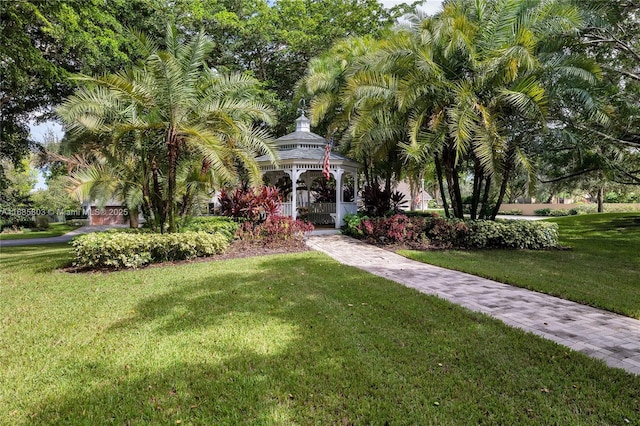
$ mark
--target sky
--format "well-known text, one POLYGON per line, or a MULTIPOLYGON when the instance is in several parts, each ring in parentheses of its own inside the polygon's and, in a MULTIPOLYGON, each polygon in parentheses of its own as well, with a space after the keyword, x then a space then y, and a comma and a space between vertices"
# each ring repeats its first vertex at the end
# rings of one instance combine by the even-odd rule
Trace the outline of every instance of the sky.
MULTIPOLYGON (((30 123, 30 127, 31 137, 38 142, 43 142, 47 132, 52 131, 56 137, 61 138, 63 134, 62 126, 54 121, 49 121, 40 124, 30 123)), ((436 14, 441 8, 442 0, 425 0, 420 8, 427 14, 436 14)), ((387 9, 401 3, 412 3, 412 0, 379 0, 387 9)), ((39 174, 39 179, 35 189, 45 189, 46 187, 41 174, 39 174)))
MULTIPOLYGON (((420 8, 426 13, 431 15, 436 13, 441 10, 442 0, 426 0, 420 8)), ((392 7, 401 3, 406 3, 410 4, 414 1, 410 0, 378 0, 387 8, 392 7)))

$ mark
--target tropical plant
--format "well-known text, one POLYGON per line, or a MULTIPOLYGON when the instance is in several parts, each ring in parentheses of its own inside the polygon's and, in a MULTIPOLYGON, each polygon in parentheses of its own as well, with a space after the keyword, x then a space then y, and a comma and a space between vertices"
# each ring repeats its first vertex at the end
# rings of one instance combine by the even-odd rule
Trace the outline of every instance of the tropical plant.
POLYGON ((278 189, 274 187, 264 186, 257 188, 251 187, 245 182, 240 186, 231 191, 224 188, 219 195, 220 209, 220 214, 226 216, 255 223, 259 223, 272 216, 277 216, 280 211, 281 200, 278 189))
POLYGON ((268 153, 275 162, 275 156, 267 129, 254 123, 273 123, 273 111, 257 100, 259 86, 254 78, 240 74, 223 74, 206 67, 204 62, 213 47, 203 32, 194 36, 190 42, 183 44, 174 28, 168 27, 165 41, 166 49, 161 51, 154 42, 141 35, 140 39, 148 56, 141 65, 109 75, 96 77, 78 76, 77 80, 85 84, 58 108, 58 113, 71 131, 107 135, 110 146, 116 146, 120 141, 130 137, 141 142, 145 156, 140 159, 151 177, 144 191, 148 193, 150 204, 161 230, 176 231, 176 215, 180 201, 187 203, 190 197, 179 193, 178 176, 182 162, 192 164, 199 160, 201 171, 214 174, 219 181, 230 182, 236 180, 241 170, 253 181, 258 182, 260 173, 254 156, 268 153))
POLYGON ((506 194, 511 177, 527 174, 527 182, 535 182, 535 149, 548 124, 547 111, 559 102, 571 111, 578 110, 591 118, 605 122, 607 117, 588 91, 600 77, 600 71, 593 61, 573 56, 567 48, 567 40, 574 40, 583 26, 582 13, 575 7, 562 1, 522 0, 452 0, 446 2, 441 13, 432 17, 415 15, 409 19, 409 25, 389 36, 368 53, 352 61, 339 95, 341 108, 348 113, 349 133, 355 147, 360 145, 363 152, 388 154, 373 160, 388 167, 394 164, 394 155, 405 161, 404 170, 413 170, 417 177, 427 169, 426 164, 433 162, 446 213, 462 219, 464 212, 461 190, 461 176, 466 173, 472 177, 471 217, 495 217, 506 194), (574 103, 566 102, 573 95, 574 103))

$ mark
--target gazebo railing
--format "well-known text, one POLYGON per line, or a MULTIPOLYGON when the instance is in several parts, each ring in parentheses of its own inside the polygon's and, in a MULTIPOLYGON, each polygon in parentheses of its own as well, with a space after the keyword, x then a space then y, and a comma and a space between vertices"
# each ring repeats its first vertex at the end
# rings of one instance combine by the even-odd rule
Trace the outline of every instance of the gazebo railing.
MULTIPOLYGON (((306 219, 313 223, 320 224, 328 224, 335 223, 337 210, 337 203, 313 203, 309 204, 303 201, 298 203, 298 208, 302 207, 306 208, 306 219)), ((353 202, 340 202, 341 213, 341 217, 348 213, 355 214, 357 213, 358 209, 357 203, 353 202)), ((292 203, 281 203, 280 214, 284 216, 292 216, 292 203)))
POLYGON ((292 203, 281 203, 280 208, 280 214, 283 216, 292 216, 292 203))

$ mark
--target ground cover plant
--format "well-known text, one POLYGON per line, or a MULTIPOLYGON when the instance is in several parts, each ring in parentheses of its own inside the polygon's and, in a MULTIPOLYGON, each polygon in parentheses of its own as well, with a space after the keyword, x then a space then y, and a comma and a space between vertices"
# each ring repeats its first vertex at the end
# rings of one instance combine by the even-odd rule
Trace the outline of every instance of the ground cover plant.
POLYGON ((71 251, 65 244, 42 247, 30 246, 3 249, 0 259, 3 278, 0 287, 0 408, 4 421, 13 424, 295 424, 479 424, 637 424, 640 420, 640 378, 608 367, 598 361, 451 304, 343 265, 317 252, 282 255, 104 273, 68 274, 56 270, 71 260, 71 251))
POLYGON ((535 251, 523 250, 464 250, 420 251, 402 250, 398 253, 413 259, 448 268, 462 271, 586 304, 640 319, 640 221, 640 213, 608 213, 593 215, 584 215, 550 219, 548 221, 558 224, 560 243, 570 250, 535 251))
POLYGON ((21 233, 0 233, 0 240, 7 240, 26 239, 55 237, 63 235, 79 227, 79 226, 70 225, 65 223, 55 223, 49 224, 49 228, 43 231, 39 231, 28 229, 23 229, 21 233))

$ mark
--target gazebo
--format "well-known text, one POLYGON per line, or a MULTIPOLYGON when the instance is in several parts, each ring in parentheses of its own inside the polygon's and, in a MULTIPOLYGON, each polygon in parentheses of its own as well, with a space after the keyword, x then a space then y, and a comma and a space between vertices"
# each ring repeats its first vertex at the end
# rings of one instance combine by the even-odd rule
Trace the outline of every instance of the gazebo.
POLYGON ((315 181, 319 179, 325 179, 322 173, 324 164, 325 147, 328 141, 324 138, 310 131, 310 121, 303 113, 296 121, 296 131, 274 140, 279 157, 278 166, 274 166, 267 155, 262 156, 257 159, 265 181, 272 184, 287 177, 290 179, 291 190, 281 207, 283 215, 295 218, 306 216, 307 220, 315 224, 332 224, 338 229, 342 224, 342 219, 346 213, 357 213, 358 181, 357 174, 360 164, 344 156, 331 152, 329 159, 329 171, 335 180, 335 202, 328 202, 315 195, 312 190, 315 181), (346 182, 353 183, 347 188, 346 182))

